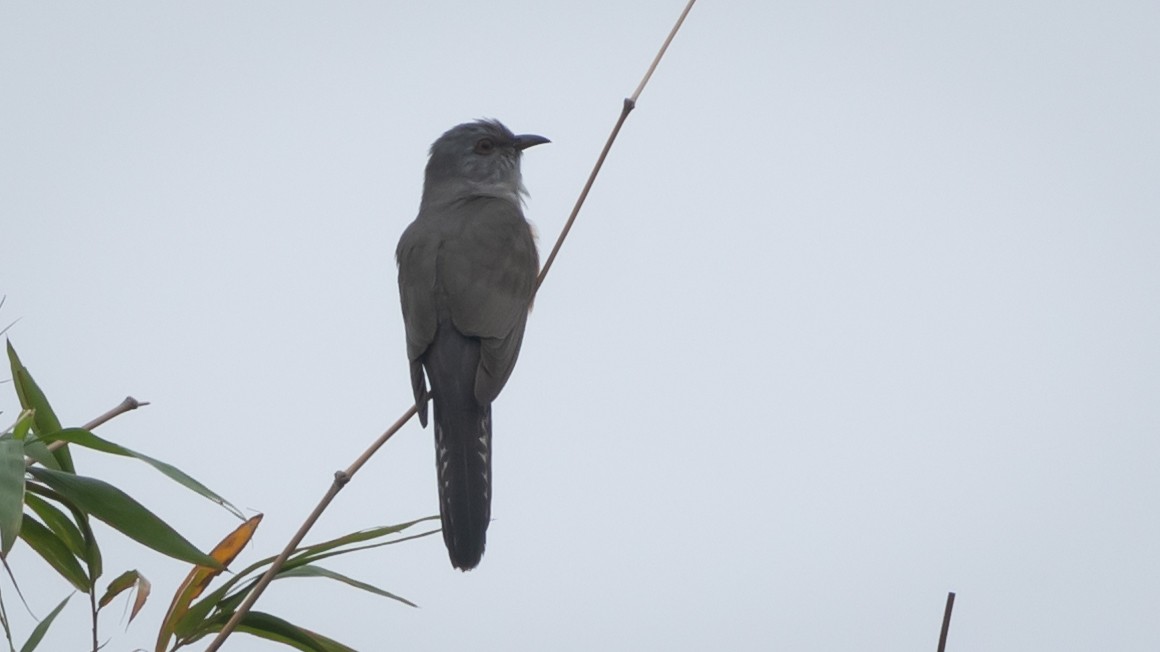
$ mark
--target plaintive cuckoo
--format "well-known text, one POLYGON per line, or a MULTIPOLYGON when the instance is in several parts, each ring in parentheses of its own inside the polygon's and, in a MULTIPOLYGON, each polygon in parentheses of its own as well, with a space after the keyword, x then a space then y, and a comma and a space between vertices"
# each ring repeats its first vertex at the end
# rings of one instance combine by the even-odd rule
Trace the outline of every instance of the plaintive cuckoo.
POLYGON ((519 354, 539 266, 533 233, 522 212, 521 154, 525 148, 550 141, 538 135, 515 135, 498 121, 481 120, 452 127, 431 145, 418 216, 403 233, 397 248, 398 278, 412 384, 420 422, 426 428, 428 397, 434 404, 434 428, 439 499, 444 540, 453 566, 464 571, 474 568, 482 557, 490 515, 491 487, 491 405, 508 380, 519 354))

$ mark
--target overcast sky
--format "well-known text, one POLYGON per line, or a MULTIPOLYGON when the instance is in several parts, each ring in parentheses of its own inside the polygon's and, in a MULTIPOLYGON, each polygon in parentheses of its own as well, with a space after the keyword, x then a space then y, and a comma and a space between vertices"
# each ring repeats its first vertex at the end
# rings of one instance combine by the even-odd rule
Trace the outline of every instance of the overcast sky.
MULTIPOLYGON (((1160 7, 1158 2, 701 2, 694 10, 629 121, 532 313, 519 366, 494 407, 494 519, 482 565, 466 575, 452 569, 438 536, 330 564, 419 603, 416 610, 324 580, 286 580, 258 605, 363 650, 934 650, 947 591, 958 594, 948 650, 1157 650, 1160 640, 1160 7)), ((486 116, 554 141, 524 156, 529 215, 548 250, 613 122, 681 8, 682 2, 271 2, 0 2, 0 292, 9 336, 67 424, 82 424, 130 394, 153 405, 101 427, 102 436, 176 464, 265 521, 239 567, 278 551, 341 469, 406 409, 411 398, 392 254, 417 209, 427 146, 451 125, 486 116)), ((310 540, 437 513, 432 433, 411 422, 346 488, 310 540)), ((80 471, 113 480, 208 549, 237 521, 141 465, 78 452, 80 471)), ((150 649, 170 597, 187 570, 103 529, 107 578, 137 567, 154 582, 154 598, 127 632, 109 615, 110 650, 150 649)), ((34 611, 43 617, 70 589, 23 547, 10 560, 34 611)), ((83 649, 88 636, 83 600, 75 598, 43 649, 83 649)), ((0 589, 21 641, 33 626, 5 579, 0 589)), ((228 650, 283 649, 250 637, 234 636, 228 650)), ((17 413, 11 385, 0 386, 4 422, 17 413)))

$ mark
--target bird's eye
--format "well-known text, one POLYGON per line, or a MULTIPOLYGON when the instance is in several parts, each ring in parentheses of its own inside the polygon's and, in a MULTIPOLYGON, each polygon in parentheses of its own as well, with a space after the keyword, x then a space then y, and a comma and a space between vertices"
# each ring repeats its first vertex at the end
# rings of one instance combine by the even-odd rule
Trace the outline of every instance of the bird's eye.
POLYGON ((474 150, 476 154, 486 155, 491 153, 496 148, 494 143, 490 138, 485 138, 478 141, 475 145, 474 150))

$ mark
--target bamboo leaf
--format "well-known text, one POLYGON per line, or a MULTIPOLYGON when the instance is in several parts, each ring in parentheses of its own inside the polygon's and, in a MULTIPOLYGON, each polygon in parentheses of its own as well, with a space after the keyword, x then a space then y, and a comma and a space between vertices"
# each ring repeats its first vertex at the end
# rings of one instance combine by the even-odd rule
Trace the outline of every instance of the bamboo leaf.
POLYGON ((47 501, 32 493, 27 493, 25 497, 25 503, 55 535, 61 539, 73 554, 79 558, 84 558, 87 546, 83 535, 78 527, 71 521, 67 515, 47 501))
POLYGON ((16 423, 13 427, 12 436, 14 439, 24 441, 28 433, 34 424, 34 413, 30 410, 22 410, 22 411, 16 423))
MULTIPOLYGON (((190 607, 187 613, 175 625, 174 633, 183 641, 197 631, 195 638, 205 634, 202 628, 212 621, 206 621, 207 616, 216 609, 228 618, 258 581, 257 573, 275 560, 275 555, 257 561, 240 571, 212 592, 190 607), (241 586, 231 593, 235 586, 244 582, 241 586)), ((440 518, 431 516, 400 524, 373 528, 352 533, 327 541, 298 549, 284 567, 282 573, 315 560, 341 554, 398 543, 407 539, 428 536, 441 531, 437 529, 412 536, 351 549, 337 549, 343 545, 366 541, 400 532, 416 524, 440 518)))
MULTIPOLYGON (((278 642, 304 652, 355 652, 353 649, 338 642, 267 613, 251 611, 243 617, 237 628, 236 632, 243 632, 272 641, 278 642)), ((215 618, 212 626, 201 635, 220 631, 230 617, 223 614, 215 618)))
POLYGON ((243 513, 233 505, 201 483, 176 467, 102 438, 83 428, 69 428, 40 437, 46 441, 65 441, 99 451, 116 455, 136 458, 150 465, 171 479, 200 495, 220 505, 240 518, 244 518, 243 513))
POLYGON ((430 536, 442 532, 440 527, 420 533, 397 538, 386 541, 359 546, 329 550, 325 552, 314 554, 308 554, 293 558, 287 563, 286 567, 294 567, 308 563, 312 563, 336 556, 374 549, 390 545, 394 545, 408 541, 430 536))
POLYGON ((189 611, 191 603, 198 598, 213 579, 232 562, 250 540, 261 521, 263 515, 257 515, 236 528, 217 545, 211 553, 211 557, 221 565, 216 568, 195 566, 175 594, 159 632, 156 651, 163 652, 172 636, 176 633, 179 624, 184 624, 188 628, 196 628, 196 624, 183 620, 189 611))
POLYGON ((25 643, 21 648, 20 652, 32 652, 39 644, 48 630, 54 620, 64 608, 68 601, 73 596, 69 595, 60 604, 41 621, 37 625, 25 643))
MULTIPOLYGON (((102 575, 102 558, 98 544, 90 526, 88 516, 74 504, 62 495, 38 483, 32 482, 26 484, 26 502, 53 532, 64 541, 78 558, 88 565, 89 575, 94 581, 102 575), (43 497, 44 501, 53 501, 68 509, 74 519, 70 524, 65 516, 59 527, 54 523, 63 516, 48 516, 47 510, 43 515, 38 509, 38 496, 43 497), (73 549, 78 532, 81 540, 78 548, 73 549), (71 528, 74 522, 77 533, 65 531, 71 528)), ((45 503, 51 508, 51 503, 45 503)))
POLYGON ((300 548, 295 552, 292 558, 300 561, 317 556, 322 553, 347 545, 367 541, 403 531, 419 523, 439 519, 438 515, 426 517, 395 525, 382 526, 354 532, 337 538, 300 548))
POLYGON ((331 570, 314 565, 304 565, 279 573, 277 578, 300 577, 320 577, 332 579, 363 590, 388 598, 395 600, 412 607, 417 607, 417 605, 404 598, 374 586, 354 579, 331 570))
POLYGON ((128 570, 109 583, 107 590, 98 603, 98 608, 103 608, 109 604, 121 593, 127 590, 136 588, 136 597, 129 618, 129 623, 135 618, 147 600, 151 592, 151 583, 136 570, 128 570))
MULTIPOLYGON (((61 430, 61 424, 44 394, 20 360, 9 339, 7 347, 13 382, 22 407, 34 411, 35 432, 41 437, 61 430)), ((50 453, 63 471, 75 472, 71 455, 66 446, 50 453)))
POLYGON ((87 592, 91 583, 80 563, 65 543, 46 527, 28 515, 24 515, 20 536, 25 542, 65 579, 80 591, 87 592))
POLYGON ((202 552, 163 521, 135 500, 117 488, 101 480, 32 466, 29 471, 34 477, 65 497, 83 511, 104 522, 131 538, 156 551, 182 561, 217 568, 222 567, 216 560, 202 552))
POLYGON ((102 608, 106 606, 121 593, 132 588, 135 584, 140 574, 135 570, 130 570, 124 572, 108 584, 106 591, 98 601, 98 608, 102 608))
POLYGON ((54 455, 52 451, 49 451, 45 443, 38 438, 34 437, 28 437, 25 441, 25 454, 31 459, 42 466, 58 470, 62 470, 61 466, 54 455))
MULTIPOLYGON (((225 596, 232 586, 233 580, 215 590, 191 606, 172 626, 171 634, 176 636, 179 640, 187 640, 204 625, 209 614, 216 609, 220 613, 232 614, 256 581, 256 577, 250 585, 226 599, 225 596)), ((162 627, 169 627, 167 618, 162 627)))
POLYGON ((25 492, 24 442, 17 438, 0 440, 0 556, 6 557, 18 537, 23 519, 23 511, 25 492))

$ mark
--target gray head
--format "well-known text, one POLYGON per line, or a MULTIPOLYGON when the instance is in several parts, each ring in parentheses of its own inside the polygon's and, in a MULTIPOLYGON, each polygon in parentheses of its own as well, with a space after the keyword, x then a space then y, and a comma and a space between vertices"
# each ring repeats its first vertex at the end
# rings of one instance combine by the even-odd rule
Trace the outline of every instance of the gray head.
POLYGON ((426 205, 445 203, 475 196, 487 196, 507 199, 518 205, 526 192, 523 188, 520 171, 520 161, 522 150, 535 145, 550 142, 547 138, 536 135, 516 135, 496 120, 480 120, 452 127, 431 145, 426 171, 422 203, 426 205))

